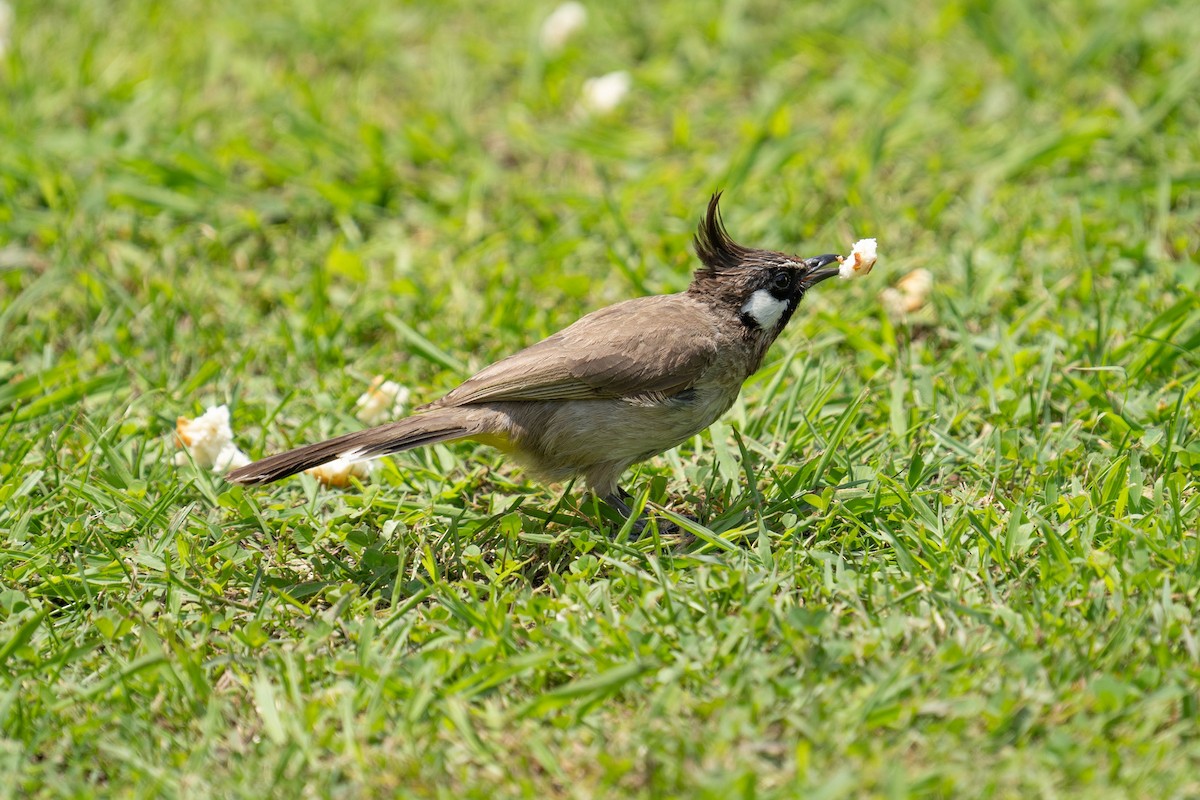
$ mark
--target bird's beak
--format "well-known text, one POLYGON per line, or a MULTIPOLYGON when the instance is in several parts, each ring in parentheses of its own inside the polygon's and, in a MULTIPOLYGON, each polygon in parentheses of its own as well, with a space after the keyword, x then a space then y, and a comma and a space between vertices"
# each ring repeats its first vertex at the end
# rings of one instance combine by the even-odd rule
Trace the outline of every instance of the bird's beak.
POLYGON ((802 279, 803 286, 807 289, 823 281, 838 275, 840 270, 841 256, 834 254, 827 254, 805 259, 802 263, 807 270, 802 279), (831 263, 839 266, 828 267, 831 263))

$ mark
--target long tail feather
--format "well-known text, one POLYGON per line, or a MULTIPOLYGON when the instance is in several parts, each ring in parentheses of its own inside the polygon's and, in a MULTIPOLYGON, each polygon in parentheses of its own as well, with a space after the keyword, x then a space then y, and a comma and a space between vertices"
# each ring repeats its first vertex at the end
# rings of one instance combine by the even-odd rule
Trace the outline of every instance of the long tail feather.
POLYGON ((232 471, 226 474, 226 479, 238 483, 252 485, 270 483, 340 458, 352 462, 363 461, 424 445, 464 438, 479 432, 454 419, 455 414, 420 414, 370 429, 354 432, 271 456, 232 471))

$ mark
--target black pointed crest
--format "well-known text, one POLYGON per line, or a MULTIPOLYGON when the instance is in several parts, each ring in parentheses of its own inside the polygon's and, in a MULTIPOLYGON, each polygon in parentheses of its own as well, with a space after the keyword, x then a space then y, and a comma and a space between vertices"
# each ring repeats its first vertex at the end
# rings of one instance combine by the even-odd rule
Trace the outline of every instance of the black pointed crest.
POLYGON ((714 278, 722 273, 753 265, 761 266, 760 261, 771 260, 784 254, 753 247, 745 247, 732 240, 721 219, 721 211, 720 207, 721 193, 717 192, 708 201, 708 211, 696 232, 696 253, 704 265, 704 269, 696 271, 696 277, 714 278))
POLYGON ((700 225, 694 239, 697 254, 706 268, 699 272, 715 277, 720 272, 736 268, 743 263, 752 251, 734 242, 726 230, 720 215, 719 202, 722 193, 718 191, 710 199, 705 218, 700 225))
POLYGON ((705 218, 699 226, 694 239, 697 254, 703 266, 694 272, 689 293, 704 295, 724 295, 728 290, 738 296, 751 283, 761 279, 762 270, 783 266, 796 267, 798 263, 795 258, 781 252, 743 246, 733 241, 723 225, 719 208, 721 193, 717 192, 710 199, 705 218))

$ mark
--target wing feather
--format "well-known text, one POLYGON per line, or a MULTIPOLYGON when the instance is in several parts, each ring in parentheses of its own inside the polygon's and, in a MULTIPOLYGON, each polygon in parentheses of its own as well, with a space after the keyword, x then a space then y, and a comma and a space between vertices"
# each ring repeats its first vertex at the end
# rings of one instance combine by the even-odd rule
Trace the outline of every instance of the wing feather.
POLYGON ((683 294, 637 298, 591 313, 560 332, 482 370, 433 405, 458 406, 489 402, 604 399, 658 395, 669 397, 690 388, 716 357, 716 324, 710 313, 699 303, 683 294))

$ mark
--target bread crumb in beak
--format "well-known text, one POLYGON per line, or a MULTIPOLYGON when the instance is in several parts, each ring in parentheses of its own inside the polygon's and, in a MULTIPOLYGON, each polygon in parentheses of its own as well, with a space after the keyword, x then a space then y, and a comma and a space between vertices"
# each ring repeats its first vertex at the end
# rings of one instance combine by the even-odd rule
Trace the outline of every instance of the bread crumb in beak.
POLYGON ((251 460, 233 443, 229 411, 226 404, 207 408, 204 414, 192 420, 182 416, 177 419, 175 443, 186 451, 175 454, 174 463, 178 466, 186 465, 190 461, 202 468, 221 474, 229 470, 248 465, 251 460))
POLYGON ((877 259, 877 240, 873 238, 859 240, 855 243, 850 254, 841 260, 839 274, 842 279, 851 279, 864 276, 870 273, 877 259))

